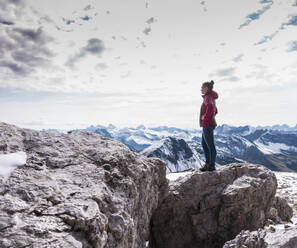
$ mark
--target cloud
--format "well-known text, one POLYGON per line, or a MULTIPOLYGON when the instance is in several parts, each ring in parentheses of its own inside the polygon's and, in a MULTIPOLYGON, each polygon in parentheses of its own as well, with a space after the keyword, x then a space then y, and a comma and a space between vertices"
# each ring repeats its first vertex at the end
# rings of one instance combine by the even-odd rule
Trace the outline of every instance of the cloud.
POLYGON ((60 26, 56 26, 58 25, 55 26, 57 30, 65 32, 73 32, 74 30, 75 29, 70 29, 68 30, 60 26))
POLYGON ((42 29, 42 28, 35 29, 27 28, 14 28, 10 30, 8 30, 9 37, 13 39, 18 43, 23 45, 23 46, 29 42, 33 42, 34 44, 43 45, 50 41, 54 40, 53 39, 45 34, 42 29))
POLYGON ((45 60, 45 59, 39 56, 34 55, 30 52, 26 51, 16 51, 11 54, 11 55, 13 59, 17 62, 19 62, 30 66, 31 67, 36 67, 48 61, 45 60))
POLYGON ((214 76, 225 77, 229 76, 233 76, 233 75, 235 72, 236 68, 232 67, 228 68, 226 68, 220 69, 213 73, 209 74, 210 77, 214 76))
MULTIPOLYGON (((152 29, 151 28, 151 24, 155 23, 156 22, 158 21, 153 17, 149 18, 146 22, 148 24, 148 28, 147 26, 143 31, 143 32, 145 35, 149 35, 149 33, 150 33, 152 29)), ((136 38, 139 39, 139 38, 140 37, 136 38)))
POLYGON ((108 68, 108 65, 104 63, 98 63, 95 68, 98 69, 104 70, 108 68))
POLYGON ((22 28, 11 26, 13 27, 8 26, 0 36, 0 53, 1 57, 0 72, 2 67, 8 69, 15 75, 20 75, 24 76, 29 74, 35 70, 35 68, 41 67, 50 63, 50 60, 54 55, 47 47, 48 44, 53 41, 53 38, 45 34, 41 28, 34 29, 30 28, 22 28))
POLYGON ((0 61, 0 68, 3 67, 1 68, 6 68, 11 69, 9 70, 15 74, 15 75, 24 76, 30 73, 30 72, 29 68, 24 67, 26 66, 19 65, 13 62, 7 61, 0 61))
POLYGON ((278 33, 278 31, 276 31, 276 32, 270 35, 264 36, 260 41, 255 43, 254 45, 259 45, 269 42, 267 41, 271 41, 278 33))
POLYGON ((80 52, 69 58, 65 65, 71 67, 72 67, 82 59, 88 55, 100 56, 103 52, 105 49, 104 44, 102 40, 95 38, 91 38, 93 39, 89 39, 87 44, 86 46, 81 48, 80 51, 80 52))
POLYGON ((143 32, 144 34, 149 35, 149 34, 151 31, 151 27, 146 27, 143 32))
POLYGON ((244 55, 245 54, 240 54, 231 60, 234 62, 238 62, 242 61, 242 59, 244 55))
POLYGON ((290 52, 297 51, 297 41, 293 41, 289 43, 290 48, 286 51, 290 52))
POLYGON ((268 66, 261 64, 254 64, 253 66, 252 64, 252 69, 246 76, 246 78, 250 80, 251 79, 259 81, 263 83, 263 88, 265 83, 270 85, 274 83, 275 82, 277 82, 277 84, 282 84, 283 79, 280 79, 280 74, 275 71, 268 66))
POLYGON ((2 20, 4 21, 0 20, 0 23, 4 25, 14 25, 14 23, 12 22, 6 21, 2 20))
MULTIPOLYGON (((297 16, 294 16, 292 15, 288 17, 289 19, 289 21, 285 23, 282 23, 281 27, 279 29, 281 30, 285 28, 287 26, 297 26, 297 16)), ((268 42, 272 40, 279 32, 279 30, 273 33, 274 34, 264 36, 261 40, 255 43, 254 45, 260 45, 268 42)))
POLYGON ((140 44, 144 49, 146 46, 146 45, 143 40, 140 44))
POLYGON ((230 77, 224 78, 224 79, 220 81, 228 81, 235 82, 240 81, 240 78, 236 76, 232 76, 230 77))
POLYGON ((136 46, 136 48, 143 47, 141 48, 146 48, 146 45, 144 41, 142 41, 139 43, 140 44, 136 46))
POLYGON ((147 24, 151 24, 157 21, 154 17, 149 18, 146 22, 147 24))
POLYGON ((87 46, 82 49, 91 54, 97 55, 100 55, 103 51, 105 49, 104 46, 103 41, 100 40, 96 38, 91 38, 93 39, 89 39, 88 42, 87 46))
POLYGON ((23 7, 25 6, 25 2, 22 0, 0 0, 0 23, 8 25, 6 24, 9 23, 14 23, 17 19, 18 17, 22 15, 23 7))
POLYGON ((48 16, 42 16, 41 18, 40 16, 39 23, 40 24, 44 23, 42 22, 51 23, 56 23, 48 16))
POLYGON ((55 24, 57 30, 61 31, 70 32, 74 31, 74 29, 69 30, 68 27, 70 24, 74 28, 79 26, 84 25, 89 21, 93 19, 98 14, 95 10, 95 8, 90 5, 87 5, 87 6, 80 10, 72 12, 72 14, 62 18, 62 22, 60 22, 57 24, 55 24), (72 24, 76 24, 77 25, 72 25, 72 24))
POLYGON ((273 3, 273 1, 271 0, 261 0, 260 3, 262 4, 269 3, 273 3))
POLYGON ((63 21, 68 25, 73 24, 71 23, 75 23, 75 20, 69 19, 67 19, 63 18, 63 21))
POLYGON ((131 71, 130 71, 126 72, 126 74, 122 75, 121 74, 121 78, 125 79, 126 78, 130 77, 131 75, 131 71))
POLYGON ((239 28, 240 29, 244 27, 249 25, 251 22, 259 19, 261 15, 263 15, 266 11, 270 9, 273 3, 272 1, 265 0, 261 0, 263 1, 259 2, 263 4, 270 3, 261 9, 248 15, 247 15, 246 19, 247 18, 246 22, 240 25, 239 28))
POLYGON ((92 9, 92 6, 90 4, 86 6, 83 10, 87 11, 92 9))
POLYGON ((200 5, 203 6, 203 9, 206 13, 207 9, 205 6, 206 2, 207 1, 202 1, 201 0, 200 5))

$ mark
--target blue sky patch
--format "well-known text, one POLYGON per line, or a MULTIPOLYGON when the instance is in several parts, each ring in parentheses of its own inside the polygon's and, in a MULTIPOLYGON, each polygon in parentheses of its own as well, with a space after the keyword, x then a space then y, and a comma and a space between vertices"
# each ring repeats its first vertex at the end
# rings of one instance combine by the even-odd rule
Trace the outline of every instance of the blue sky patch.
POLYGON ((260 3, 262 4, 269 3, 273 3, 273 1, 271 0, 261 0, 260 3))
POLYGON ((85 16, 80 18, 85 21, 88 21, 92 18, 88 16, 85 16))
POLYGON ((286 25, 287 26, 297 26, 297 16, 291 16, 290 20, 287 22, 282 24, 280 28, 280 29, 284 29, 286 25))
POLYGON ((259 19, 261 15, 263 15, 266 11, 270 9, 273 3, 274 2, 267 2, 271 4, 267 5, 261 9, 248 15, 247 15, 246 19, 247 18, 246 22, 240 25, 239 28, 240 29, 245 26, 248 26, 251 22, 259 19))
POLYGON ((248 14, 250 15, 246 16, 252 20, 254 20, 259 19, 260 15, 260 13, 258 13, 254 12, 256 13, 248 14))
POLYGON ((69 25, 72 23, 76 23, 75 22, 74 20, 66 20, 66 24, 69 25))
POLYGON ((287 24, 288 25, 290 25, 297 26, 297 16, 293 16, 287 24))

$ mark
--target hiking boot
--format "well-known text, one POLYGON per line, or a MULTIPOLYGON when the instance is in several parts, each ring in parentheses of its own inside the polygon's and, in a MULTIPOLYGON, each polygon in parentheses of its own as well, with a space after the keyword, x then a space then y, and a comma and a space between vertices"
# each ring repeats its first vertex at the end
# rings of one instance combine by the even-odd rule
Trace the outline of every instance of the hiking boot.
POLYGON ((200 171, 205 172, 203 171, 208 171, 209 169, 209 164, 207 163, 205 163, 203 167, 199 169, 200 171))
POLYGON ((216 169, 214 165, 210 165, 208 169, 208 171, 215 171, 216 169))

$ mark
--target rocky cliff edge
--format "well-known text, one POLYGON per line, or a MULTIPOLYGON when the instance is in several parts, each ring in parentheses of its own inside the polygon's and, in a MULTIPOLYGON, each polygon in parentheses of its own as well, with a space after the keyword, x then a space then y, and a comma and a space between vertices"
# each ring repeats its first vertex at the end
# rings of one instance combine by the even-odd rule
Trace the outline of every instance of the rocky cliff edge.
MULTIPOLYGON (((227 240, 226 247, 242 247, 240 243, 250 239, 250 231, 255 231, 251 237, 258 237, 262 243, 262 231, 257 231, 270 221, 290 220, 291 210, 285 201, 275 197, 277 182, 274 173, 262 166, 242 163, 224 166, 214 172, 192 172, 187 176, 168 183, 166 179, 166 166, 161 160, 145 157, 132 152, 122 144, 94 133, 82 132, 63 134, 25 129, 0 122, 0 155, 23 151, 27 156, 25 164, 14 169, 8 177, 0 176, 0 247, 67 248, 143 248, 148 246, 152 248, 211 248, 222 247, 227 240)), ((290 240, 296 237, 290 233, 290 240)))
POLYGON ((16 247, 53 248, 61 247, 65 248, 69 247, 84 248, 94 247, 135 248, 144 247, 149 237, 149 224, 152 213, 157 207, 163 190, 167 187, 165 164, 159 160, 137 155, 120 143, 93 133, 85 132, 66 134, 25 129, 3 123, 0 123, 0 155, 20 151, 25 151, 27 155, 26 164, 15 169, 7 180, 0 175, 0 248, 16 247))

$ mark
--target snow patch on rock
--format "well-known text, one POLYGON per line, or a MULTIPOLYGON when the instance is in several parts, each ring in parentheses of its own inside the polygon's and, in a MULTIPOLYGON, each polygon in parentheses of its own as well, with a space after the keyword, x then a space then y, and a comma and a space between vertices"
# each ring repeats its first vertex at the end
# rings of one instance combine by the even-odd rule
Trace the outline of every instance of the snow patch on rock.
POLYGON ((27 156, 25 152, 21 151, 19 152, 18 152, 7 154, 0 154, 0 175, 1 175, 6 179, 10 176, 13 170, 19 166, 21 166, 25 164, 27 159, 27 156))
POLYGON ((260 142, 257 141, 253 142, 257 145, 258 149, 264 153, 265 154, 275 154, 282 153, 282 150, 289 151, 297 152, 297 148, 293 146, 287 146, 286 144, 280 143, 267 142, 267 144, 264 144, 260 142))

